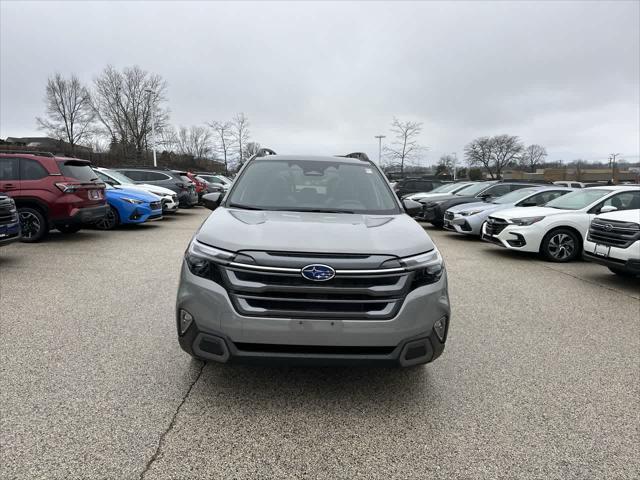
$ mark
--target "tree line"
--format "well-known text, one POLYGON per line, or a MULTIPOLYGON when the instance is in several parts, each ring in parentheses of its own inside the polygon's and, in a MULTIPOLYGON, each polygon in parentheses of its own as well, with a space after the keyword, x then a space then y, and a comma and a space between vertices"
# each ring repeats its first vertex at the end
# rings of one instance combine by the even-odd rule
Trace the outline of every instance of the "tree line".
POLYGON ((68 143, 73 154, 78 146, 90 146, 98 152, 107 152, 123 161, 141 163, 147 156, 147 152, 154 146, 151 132, 155 132, 157 150, 166 154, 173 154, 198 160, 220 160, 226 172, 236 169, 248 158, 260 149, 260 144, 251 141, 249 118, 243 113, 239 113, 229 120, 213 120, 203 125, 173 127, 170 123, 170 111, 167 105, 167 82, 159 75, 143 70, 139 66, 127 67, 120 70, 108 65, 89 85, 83 84, 76 75, 64 76, 58 72, 48 78, 45 90, 45 116, 36 118, 37 125, 51 137, 68 143))

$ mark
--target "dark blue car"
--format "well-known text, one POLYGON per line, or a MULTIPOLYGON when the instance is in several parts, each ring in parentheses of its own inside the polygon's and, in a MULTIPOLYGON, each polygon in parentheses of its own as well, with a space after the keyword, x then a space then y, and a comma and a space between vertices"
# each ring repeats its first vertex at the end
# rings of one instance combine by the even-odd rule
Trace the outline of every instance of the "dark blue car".
POLYGON ((108 209, 105 217, 96 224, 97 228, 104 230, 110 230, 121 224, 137 224, 152 220, 162 219, 162 205, 161 198, 155 195, 138 190, 119 187, 114 187, 107 185, 105 191, 108 209))
POLYGON ((0 247, 16 241, 21 238, 21 231, 18 213, 13 199, 0 193, 0 247))

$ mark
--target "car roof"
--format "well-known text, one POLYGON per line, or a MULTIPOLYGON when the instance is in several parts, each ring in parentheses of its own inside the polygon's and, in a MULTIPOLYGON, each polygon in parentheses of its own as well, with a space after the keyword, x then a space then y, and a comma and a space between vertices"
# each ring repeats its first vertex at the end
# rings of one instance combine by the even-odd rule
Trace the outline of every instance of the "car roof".
POLYGON ((640 188, 640 185, 635 184, 637 185, 604 185, 600 186, 588 187, 585 189, 600 189, 604 190, 623 191, 638 189, 640 188))
POLYGON ((256 157, 251 161, 305 161, 328 162, 335 162, 353 164, 371 164, 371 162, 354 158, 337 156, 326 156, 304 155, 268 155, 261 157, 256 157))

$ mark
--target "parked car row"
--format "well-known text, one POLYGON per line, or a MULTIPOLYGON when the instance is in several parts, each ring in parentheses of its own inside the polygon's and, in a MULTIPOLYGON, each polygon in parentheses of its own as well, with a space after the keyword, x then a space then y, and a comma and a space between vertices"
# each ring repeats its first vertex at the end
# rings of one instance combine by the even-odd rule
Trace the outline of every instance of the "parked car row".
POLYGON ((58 157, 46 152, 20 152, 0 152, 0 246, 14 241, 35 242, 42 240, 52 228, 68 235, 88 226, 106 230, 122 224, 135 224, 161 219, 163 215, 174 213, 180 208, 190 208, 199 203, 203 194, 228 190, 221 182, 208 182, 193 173, 163 168, 140 166, 111 169, 94 167, 88 161, 72 158, 58 157))
POLYGON ((634 185, 583 187, 575 189, 556 184, 537 185, 533 184, 494 181, 467 184, 452 195, 440 195, 436 193, 419 198, 422 208, 416 216, 418 220, 426 221, 455 233, 479 237, 483 240, 510 250, 542 254, 545 259, 555 262, 568 262, 581 257, 605 265, 613 272, 620 275, 640 275, 640 186, 634 185))

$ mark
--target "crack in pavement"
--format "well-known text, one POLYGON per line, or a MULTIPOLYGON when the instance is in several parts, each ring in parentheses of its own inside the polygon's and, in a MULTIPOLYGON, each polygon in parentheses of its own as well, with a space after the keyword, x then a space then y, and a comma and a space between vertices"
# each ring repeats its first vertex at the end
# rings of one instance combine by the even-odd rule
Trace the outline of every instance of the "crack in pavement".
POLYGON ((201 376, 205 366, 206 366, 206 362, 201 361, 201 364, 198 372, 195 378, 187 390, 180 403, 177 407, 167 428, 161 434, 156 448, 153 454, 145 466, 139 477, 139 480, 143 480, 155 461, 159 458, 162 450, 165 443, 165 439, 169 432, 174 428, 176 421, 181 409, 186 402, 193 388, 201 376))

